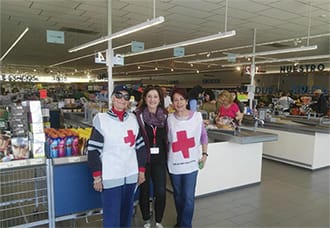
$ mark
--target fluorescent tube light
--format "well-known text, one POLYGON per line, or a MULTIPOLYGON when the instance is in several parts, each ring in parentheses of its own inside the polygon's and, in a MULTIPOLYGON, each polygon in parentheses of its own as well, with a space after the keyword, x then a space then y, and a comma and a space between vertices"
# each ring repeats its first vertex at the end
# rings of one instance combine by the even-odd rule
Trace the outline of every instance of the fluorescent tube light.
POLYGON ((75 61, 85 58, 90 57, 95 55, 95 53, 91 53, 93 54, 89 54, 82 56, 67 60, 56 63, 48 66, 49 67, 53 67, 64 64, 75 61))
POLYGON ((157 25, 164 22, 165 18, 162 16, 150 20, 146 20, 148 21, 142 23, 125 29, 107 36, 102 37, 93 41, 89 42, 86 43, 70 49, 69 48, 68 52, 75 52, 104 42, 130 34, 147 28, 157 25))
POLYGON ((16 45, 23 37, 29 30, 29 29, 27 26, 26 28, 16 40, 10 47, 3 55, 0 59, 1 62, 6 56, 16 45))
MULTIPOLYGON (((243 54, 239 54, 234 57, 238 58, 245 58, 249 57, 258 56, 272 55, 288 53, 294 52, 307 51, 314 50, 318 48, 317 45, 313 45, 311 46, 301 47, 284 49, 280 50, 275 50, 262 52, 258 52, 254 54, 253 53, 243 54)), ((216 61, 227 60, 228 58, 226 55, 225 57, 221 57, 208 59, 198 60, 190 61, 187 63, 199 63, 216 61)))
MULTIPOLYGON (((284 62, 297 61, 306 60, 323 59, 330 59, 330 55, 315 55, 317 56, 312 56, 296 57, 290 58, 276 59, 261 61, 257 61, 256 64, 274 63, 284 62)), ((248 62, 240 62, 242 63, 225 64, 221 66, 224 67, 232 67, 245 65, 249 65, 252 63, 248 62)))
POLYGON ((211 41, 224 38, 230 37, 236 35, 236 34, 235 30, 232 30, 232 31, 220 33, 203 37, 198 38, 190 40, 180 42, 172 44, 149 49, 142 51, 134 53, 125 54, 122 56, 127 57, 155 52, 169 49, 177 47, 182 47, 195 44, 211 41))

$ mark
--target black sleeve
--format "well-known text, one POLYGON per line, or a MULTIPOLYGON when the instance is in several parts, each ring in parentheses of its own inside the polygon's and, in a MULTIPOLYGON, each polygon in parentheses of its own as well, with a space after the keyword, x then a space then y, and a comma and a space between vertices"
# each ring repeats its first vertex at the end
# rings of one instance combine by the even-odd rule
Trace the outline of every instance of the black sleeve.
POLYGON ((103 135, 101 135, 99 131, 95 128, 93 127, 92 131, 91 136, 88 142, 88 155, 87 153, 88 161, 88 165, 93 174, 93 176, 97 176, 101 175, 102 169, 102 163, 100 157, 101 152, 103 148, 104 140, 103 135))

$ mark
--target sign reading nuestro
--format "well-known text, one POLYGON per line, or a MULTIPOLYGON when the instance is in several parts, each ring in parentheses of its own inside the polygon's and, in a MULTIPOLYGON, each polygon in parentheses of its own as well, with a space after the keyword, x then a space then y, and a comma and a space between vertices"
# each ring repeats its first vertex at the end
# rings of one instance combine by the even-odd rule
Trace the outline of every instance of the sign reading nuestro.
POLYGON ((299 72, 308 72, 323 71, 325 69, 325 65, 321 63, 322 64, 310 64, 298 65, 294 65, 280 66, 280 73, 284 73, 299 72))

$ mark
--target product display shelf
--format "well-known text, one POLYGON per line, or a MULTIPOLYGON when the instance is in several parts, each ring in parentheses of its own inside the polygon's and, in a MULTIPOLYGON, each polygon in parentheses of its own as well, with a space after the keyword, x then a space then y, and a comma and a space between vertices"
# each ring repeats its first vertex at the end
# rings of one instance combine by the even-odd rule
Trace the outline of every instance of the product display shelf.
POLYGON ((49 227, 55 227, 55 222, 73 219, 98 215, 102 213, 101 206, 101 194, 93 189, 93 179, 90 171, 87 165, 87 156, 77 156, 75 157, 68 157, 47 159, 47 164, 49 168, 50 199, 50 212, 51 210, 49 227))
POLYGON ((30 159, 5 162, 0 163, 0 227, 31 227, 46 224, 48 223, 48 211, 47 178, 47 172, 45 159, 41 158, 36 159, 30 159))

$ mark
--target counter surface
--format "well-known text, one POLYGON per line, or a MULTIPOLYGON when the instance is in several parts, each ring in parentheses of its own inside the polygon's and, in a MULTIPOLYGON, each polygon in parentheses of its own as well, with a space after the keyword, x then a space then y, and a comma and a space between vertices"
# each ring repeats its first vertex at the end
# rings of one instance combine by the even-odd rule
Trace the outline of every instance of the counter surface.
POLYGON ((208 127, 208 130, 207 130, 210 142, 215 141, 213 142, 226 141, 242 144, 256 143, 263 142, 276 141, 277 139, 277 135, 275 134, 262 132, 255 130, 252 128, 245 127, 235 131, 233 130, 229 130, 221 129, 214 127, 208 127))
MULTIPOLYGON (((291 116, 274 116, 276 117, 272 117, 270 121, 265 121, 264 126, 262 127, 266 128, 286 131, 289 132, 299 133, 304 134, 315 135, 315 133, 321 133, 330 134, 330 123, 329 118, 312 118, 308 119, 307 117, 291 116)), ((253 118, 250 116, 244 116, 243 123, 246 125, 253 125, 253 118)))

